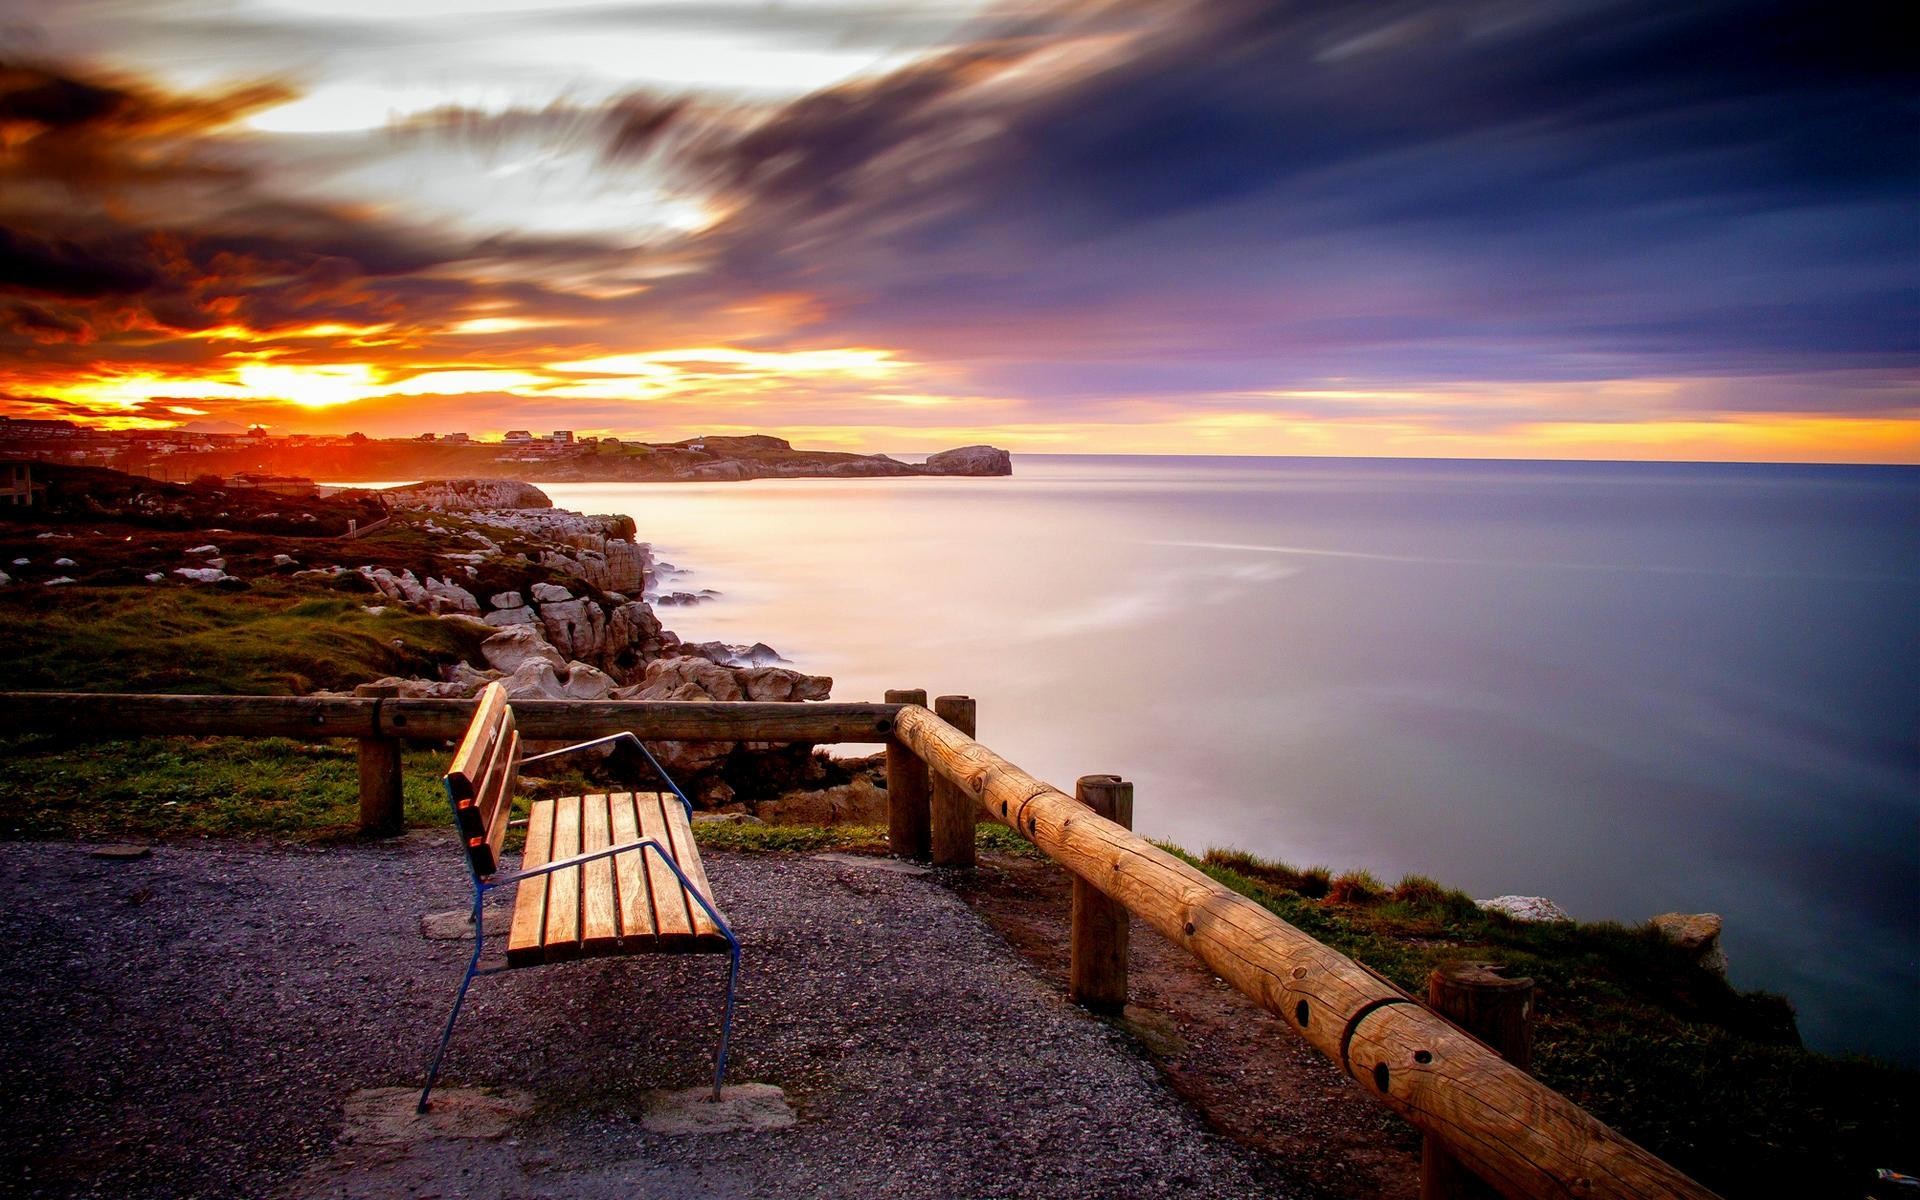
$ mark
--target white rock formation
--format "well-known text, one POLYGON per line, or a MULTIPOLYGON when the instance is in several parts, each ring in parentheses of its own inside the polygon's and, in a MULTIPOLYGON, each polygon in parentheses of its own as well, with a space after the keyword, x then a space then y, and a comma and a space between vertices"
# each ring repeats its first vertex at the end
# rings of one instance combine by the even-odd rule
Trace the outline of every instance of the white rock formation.
POLYGON ((1572 920, 1571 916, 1549 899, 1542 897, 1508 895, 1478 902, 1478 906, 1485 911, 1498 913, 1520 922, 1563 922, 1572 920))

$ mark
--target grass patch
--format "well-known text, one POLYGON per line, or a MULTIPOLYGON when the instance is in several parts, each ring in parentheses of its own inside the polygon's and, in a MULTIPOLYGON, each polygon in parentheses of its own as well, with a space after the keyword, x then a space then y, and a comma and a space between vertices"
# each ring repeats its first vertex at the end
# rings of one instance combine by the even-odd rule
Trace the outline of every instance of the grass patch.
POLYGON ((693 826, 696 841, 704 848, 745 852, 817 852, 834 850, 885 852, 888 831, 882 825, 781 825, 720 822, 702 822, 693 826))
MULTIPOLYGON (((95 741, 79 747, 62 739, 39 737, 0 740, 10 777, 0 804, 0 826, 8 837, 90 839, 120 836, 228 836, 323 840, 354 834, 358 819, 358 775, 354 744, 344 741, 309 743, 287 739, 187 738, 95 741)), ((409 825, 448 824, 450 819, 440 780, 447 754, 437 750, 407 750, 403 757, 403 796, 409 825)))
POLYGON ((475 636, 454 623, 393 608, 377 616, 366 611, 364 598, 306 589, 285 581, 268 580, 243 593, 204 588, 12 588, 0 593, 0 657, 9 663, 9 689, 33 690, 256 694, 303 694, 318 689, 342 689, 388 675, 436 675, 439 665, 472 655, 475 636))

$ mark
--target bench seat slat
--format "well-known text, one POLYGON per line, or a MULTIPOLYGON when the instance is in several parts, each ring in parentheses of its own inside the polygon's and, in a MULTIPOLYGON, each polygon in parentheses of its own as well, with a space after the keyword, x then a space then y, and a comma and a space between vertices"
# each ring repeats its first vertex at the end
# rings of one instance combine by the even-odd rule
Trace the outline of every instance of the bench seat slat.
MULTIPOLYGON (((544 944, 546 898, 548 893, 549 876, 539 876, 520 881, 516 886, 515 905, 508 939, 507 958, 511 965, 529 965, 545 961, 544 944)), ((549 800, 534 804, 529 818, 522 864, 523 868, 534 868, 552 860, 550 852, 554 806, 549 800)))
MULTIPOLYGON (((580 896, 582 867, 574 866, 554 871, 549 875, 545 943, 547 961, 555 961, 578 956, 580 952, 580 896)), ((581 829, 581 796, 556 798, 551 859, 558 861, 580 853, 581 829)))
MULTIPOLYGON (((672 852, 691 884, 718 909, 691 831, 688 814, 678 799, 662 793, 660 803, 672 841, 672 852)), ((696 939, 719 938, 718 927, 704 909, 690 895, 686 899, 693 935, 696 939)))
MULTIPOLYGON (((674 873, 658 856, 648 852, 646 862, 654 903, 654 923, 657 936, 663 947, 691 940, 693 930, 688 913, 689 903, 674 873)), ((634 797, 643 836, 656 842, 671 855, 673 845, 662 807, 662 799, 660 793, 639 793, 634 797)))
MULTIPOLYGON (((617 942, 620 933, 613 857, 605 857, 583 865, 582 908, 581 928, 583 953, 604 953, 617 942)), ((582 798, 582 854, 613 845, 610 837, 609 797, 605 795, 590 795, 582 798)))
MULTIPOLYGON (((618 895, 621 936, 629 950, 651 948, 655 940, 652 913, 652 902, 643 859, 648 852, 639 849, 614 856, 618 895)), ((615 844, 631 843, 641 838, 632 793, 623 793, 610 796, 611 834, 615 844)))

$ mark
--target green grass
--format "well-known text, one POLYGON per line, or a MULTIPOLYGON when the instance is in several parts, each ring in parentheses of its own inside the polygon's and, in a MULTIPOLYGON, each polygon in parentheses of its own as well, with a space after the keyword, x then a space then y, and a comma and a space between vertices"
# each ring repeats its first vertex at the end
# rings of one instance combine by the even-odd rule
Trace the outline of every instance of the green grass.
MULTIPOLYGON (((351 835, 358 821, 358 776, 353 742, 307 743, 285 739, 149 739, 89 742, 79 746, 61 739, 33 737, 0 741, 10 780, 0 794, 0 831, 12 838, 64 838, 226 836, 319 840, 351 835)), ((446 798, 438 780, 447 760, 443 751, 409 750, 403 760, 405 812, 410 826, 448 823, 446 798)))
POLYGON ((364 609, 378 597, 347 596, 268 579, 246 592, 228 592, 207 588, 118 588, 8 589, 0 595, 0 659, 9 663, 9 689, 197 693, 298 694, 320 689, 341 689, 388 675, 436 675, 438 666, 472 654, 474 636, 453 623, 392 608, 375 617, 364 609))

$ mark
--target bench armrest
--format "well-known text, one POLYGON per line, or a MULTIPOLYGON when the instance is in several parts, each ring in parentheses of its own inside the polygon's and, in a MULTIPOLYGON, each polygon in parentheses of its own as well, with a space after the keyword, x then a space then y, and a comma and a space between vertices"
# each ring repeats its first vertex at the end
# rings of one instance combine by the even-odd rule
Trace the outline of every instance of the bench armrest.
POLYGON ((664 782, 684 807, 690 819, 693 812, 693 804, 663 768, 647 746, 631 730, 622 732, 520 759, 518 765, 522 768, 531 763, 558 757, 594 747, 620 742, 629 742, 639 750, 660 780, 664 782))

